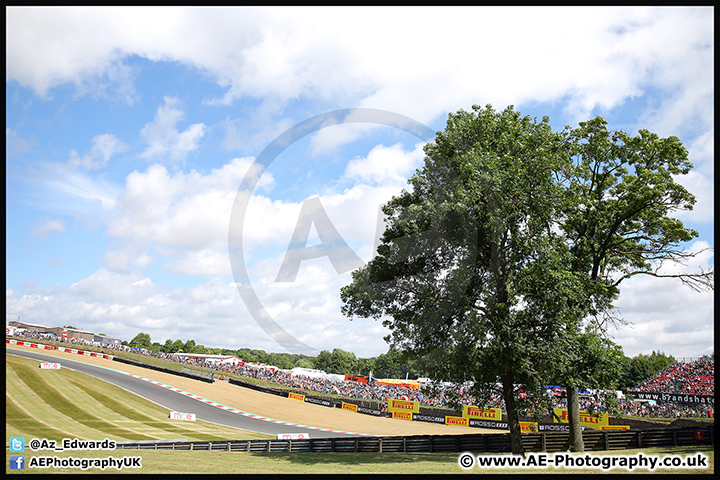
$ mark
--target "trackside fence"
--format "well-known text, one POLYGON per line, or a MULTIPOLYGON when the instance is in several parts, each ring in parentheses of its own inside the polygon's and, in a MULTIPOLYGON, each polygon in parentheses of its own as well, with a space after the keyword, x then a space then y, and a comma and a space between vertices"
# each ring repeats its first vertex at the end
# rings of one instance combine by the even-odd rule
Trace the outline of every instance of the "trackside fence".
MULTIPOLYGON (((117 442, 117 448, 132 449, 208 450, 261 453, 328 452, 414 453, 443 452, 510 452, 510 433, 502 434, 439 435, 417 436, 334 438, 279 439, 219 441, 141 442, 117 442)), ((714 445, 714 425, 701 428, 671 429, 636 431, 620 431, 582 432, 586 451, 618 450, 657 447, 669 447, 703 445, 714 445)), ((570 440, 568 432, 523 433, 523 444, 527 452, 556 452, 569 450, 570 440)))

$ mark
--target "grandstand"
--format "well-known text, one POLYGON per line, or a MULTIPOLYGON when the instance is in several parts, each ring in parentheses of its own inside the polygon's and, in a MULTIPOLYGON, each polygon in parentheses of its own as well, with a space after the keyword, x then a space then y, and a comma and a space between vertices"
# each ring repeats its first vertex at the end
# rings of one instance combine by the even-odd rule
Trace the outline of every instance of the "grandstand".
POLYGON ((710 418, 714 417, 714 360, 709 358, 703 358, 690 362, 677 362, 665 368, 653 377, 646 380, 636 387, 627 391, 633 400, 621 403, 621 410, 624 414, 638 416, 662 418, 693 417, 697 418, 701 417, 710 418))
POLYGON ((653 377, 631 390, 641 392, 659 392, 677 394, 704 395, 714 395, 714 360, 704 358, 691 362, 677 362, 667 367, 653 377))

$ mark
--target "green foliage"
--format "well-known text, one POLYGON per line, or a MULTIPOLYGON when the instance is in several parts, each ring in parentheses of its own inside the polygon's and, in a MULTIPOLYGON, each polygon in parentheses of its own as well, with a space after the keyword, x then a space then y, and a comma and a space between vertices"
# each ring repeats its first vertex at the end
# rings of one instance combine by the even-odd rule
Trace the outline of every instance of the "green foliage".
MULTIPOLYGON (((423 375, 423 371, 419 368, 418 361, 411 358, 405 353, 399 350, 390 349, 388 352, 381 354, 374 359, 371 370, 374 378, 404 378, 415 379, 423 375)), ((367 369, 363 375, 368 375, 367 369)))
POLYGON ((195 345, 196 347, 195 341, 191 339, 192 340, 187 340, 180 349, 179 351, 183 352, 184 353, 195 353, 195 345))
POLYGON ((164 353, 171 354, 176 353, 182 348, 184 344, 181 340, 177 340, 173 342, 171 339, 167 339, 160 349, 164 353))
POLYGON ((694 196, 676 179, 690 172, 692 165, 687 158, 687 151, 676 137, 663 138, 641 129, 636 137, 621 131, 614 132, 607 129, 607 122, 600 117, 585 122, 581 122, 577 129, 566 128, 566 142, 575 164, 564 179, 568 184, 567 194, 564 210, 566 217, 561 225, 574 256, 573 270, 586 273, 594 285, 593 298, 607 300, 597 306, 596 314, 608 309, 610 301, 617 296, 619 284, 625 279, 641 274, 677 277, 694 289, 712 289, 712 271, 681 275, 663 275, 657 271, 663 261, 681 261, 694 255, 684 251, 683 244, 697 237, 699 232, 685 227, 682 222, 673 216, 677 211, 691 210, 695 202, 694 196))
MULTIPOLYGON (((353 272, 352 283, 341 289, 342 312, 351 319, 355 316, 379 319, 392 331, 387 340, 393 348, 413 354, 434 377, 452 381, 470 380, 487 388, 500 382, 510 417, 516 409, 517 386, 532 392, 549 383, 559 383, 576 393, 578 386, 600 388, 613 386, 626 370, 635 376, 647 373, 644 365, 624 362, 621 350, 605 336, 610 325, 623 322, 611 314, 622 280, 641 274, 660 276, 658 261, 687 259, 682 244, 698 236, 671 215, 677 210, 690 210, 696 200, 675 178, 691 171, 686 150, 676 137, 662 138, 644 129, 636 136, 607 130, 607 121, 598 117, 557 134, 551 130, 545 117, 540 121, 522 116, 510 107, 501 112, 475 106, 471 112, 450 113, 446 127, 426 149, 425 165, 409 180, 412 190, 402 192, 383 207, 387 226, 373 261, 353 272)), ((674 275, 695 289, 713 288, 713 271, 674 275)))
POLYGON ((315 360, 315 368, 322 370, 328 373, 344 374, 349 373, 355 370, 357 360, 354 353, 345 351, 337 348, 330 352, 326 350, 321 351, 315 360))
POLYGON ((413 190, 402 192, 384 207, 387 225, 376 258, 353 274, 353 282, 341 290, 342 308, 344 315, 379 318, 392 332, 387 339, 393 348, 411 353, 433 377, 455 382, 474 381, 479 395, 501 382, 516 454, 520 448, 516 406, 518 386, 527 391, 538 390, 551 371, 547 365, 555 360, 547 349, 570 331, 575 335, 582 282, 569 267, 569 250, 553 227, 558 220, 566 193, 556 180, 557 172, 571 169, 561 134, 553 133, 546 118, 537 121, 508 108, 501 112, 475 106, 472 112, 460 111, 449 116, 445 131, 439 132, 434 143, 425 146, 425 165, 409 181, 413 190), (539 288, 536 282, 542 282, 549 288, 539 288))
POLYGON ((149 334, 145 333, 139 333, 127 344, 131 347, 149 349, 152 347, 151 339, 149 334))
POLYGON ((631 359, 626 357, 623 363, 623 367, 618 377, 620 388, 625 390, 634 388, 656 375, 666 367, 676 363, 676 359, 661 352, 657 352, 653 351, 650 355, 639 354, 631 359))
POLYGON ((316 368, 313 359, 314 358, 302 356, 304 357, 297 358, 297 359, 294 365, 294 368, 303 368, 312 369, 316 368))

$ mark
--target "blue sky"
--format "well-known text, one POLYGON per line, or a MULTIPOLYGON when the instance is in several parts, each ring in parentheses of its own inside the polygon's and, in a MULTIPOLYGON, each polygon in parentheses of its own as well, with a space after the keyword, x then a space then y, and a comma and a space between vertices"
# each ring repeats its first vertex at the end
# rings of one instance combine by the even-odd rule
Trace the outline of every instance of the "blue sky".
MULTIPOLYGON (((170 338, 216 347, 312 352, 342 348, 365 358, 388 351, 382 337, 388 333, 378 321, 344 318, 340 313, 339 288, 350 281, 350 267, 371 259, 377 229, 378 207, 407 186, 406 180, 422 163, 422 138, 379 117, 365 123, 337 122, 298 136, 266 165, 255 160, 285 132, 312 117, 343 109, 378 109, 439 132, 450 112, 490 103, 498 110, 510 105, 530 116, 548 116, 557 130, 601 114, 613 128, 633 133, 644 127, 663 136, 677 135, 688 149, 695 169, 679 181, 698 197, 695 209, 678 216, 701 235, 685 247, 695 251, 714 246, 714 76, 713 8, 191 8, 10 8, 6 11, 6 318, 49 326, 70 325, 127 340, 144 331, 161 344, 170 338), (338 269, 327 255, 301 261, 293 281, 277 281, 292 234, 301 228, 300 214, 325 215, 353 255, 338 269), (232 264, 228 241, 241 238, 242 265, 232 264)), ((696 293, 675 281, 642 277, 625 282, 617 307, 628 325, 612 333, 628 357, 657 350, 681 358, 714 353, 713 292, 696 293)), ((689 265, 666 268, 689 271, 714 264, 710 250, 689 265)), ((326 241, 328 232, 311 227, 302 238, 310 246, 326 241)))

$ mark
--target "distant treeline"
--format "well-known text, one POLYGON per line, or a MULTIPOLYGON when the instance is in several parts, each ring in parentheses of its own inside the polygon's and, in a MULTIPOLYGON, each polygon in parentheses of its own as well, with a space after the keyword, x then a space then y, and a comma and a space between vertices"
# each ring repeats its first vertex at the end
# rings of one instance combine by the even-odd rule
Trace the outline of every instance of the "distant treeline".
MULTIPOLYGON (((151 341, 149 334, 140 333, 131 341, 122 344, 170 354, 179 352, 203 354, 234 355, 248 362, 272 365, 282 369, 303 368, 319 369, 329 373, 349 374, 366 376, 371 374, 376 378, 405 378, 414 379, 433 376, 424 370, 420 361, 409 359, 400 351, 392 350, 371 358, 357 358, 354 353, 337 348, 331 351, 324 350, 316 357, 299 354, 267 352, 259 349, 241 348, 237 349, 211 348, 198 344, 193 340, 184 341, 167 339, 164 344, 151 341)), ((624 362, 618 369, 617 388, 623 391, 636 386, 655 375, 667 366, 676 363, 676 359, 661 352, 653 352, 649 355, 640 354, 634 357, 624 357, 624 362)))

